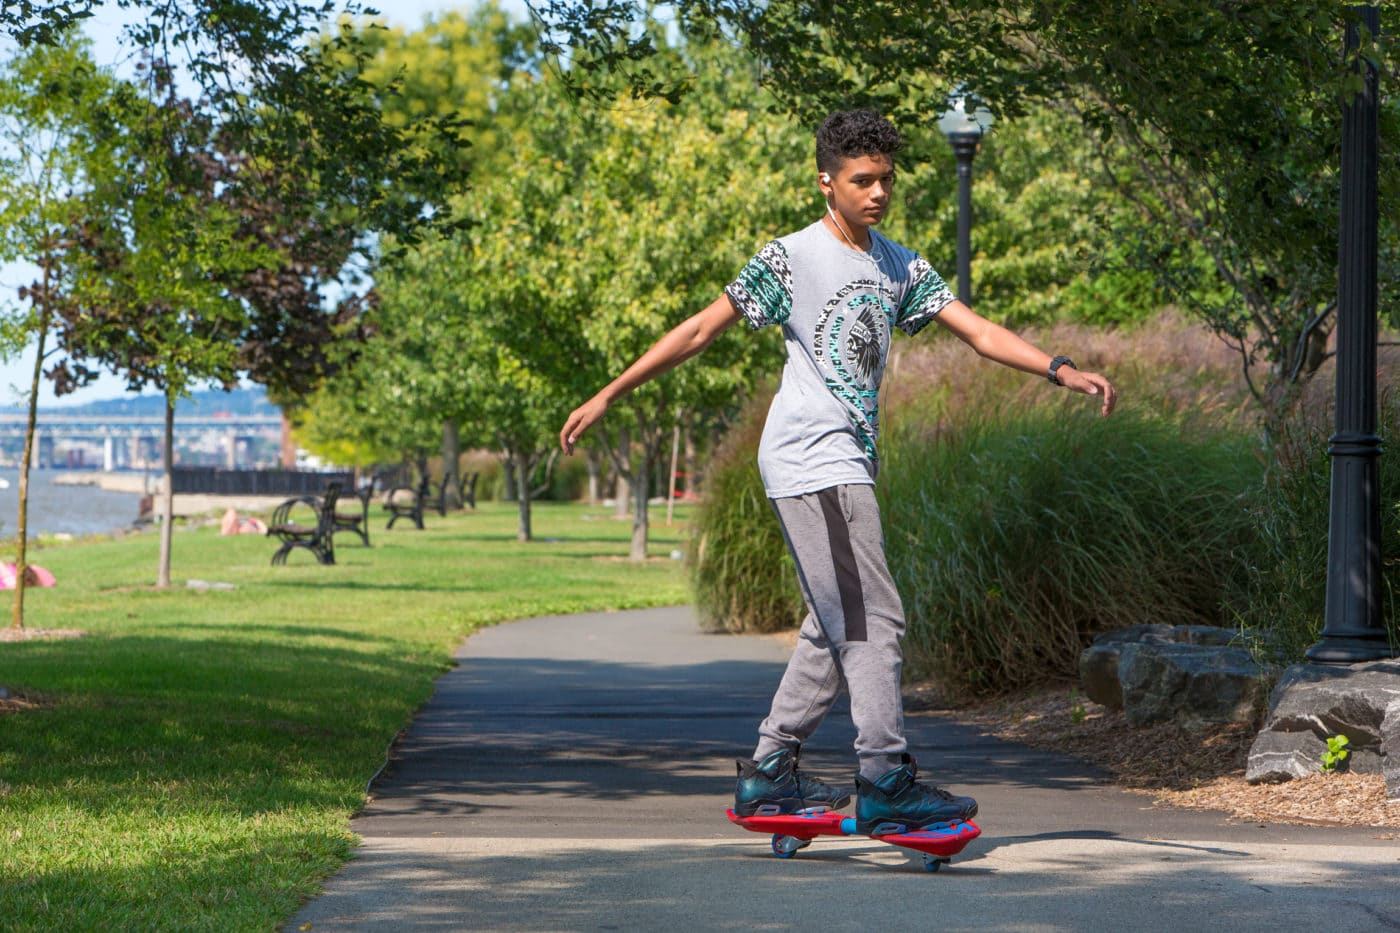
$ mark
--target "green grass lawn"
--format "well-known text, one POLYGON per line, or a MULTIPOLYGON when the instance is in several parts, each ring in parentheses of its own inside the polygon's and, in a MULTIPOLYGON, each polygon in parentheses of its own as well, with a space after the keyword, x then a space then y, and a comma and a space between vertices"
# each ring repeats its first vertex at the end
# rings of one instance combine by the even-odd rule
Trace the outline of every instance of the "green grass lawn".
POLYGON ((662 509, 653 512, 651 561, 639 565, 626 559, 631 522, 615 520, 610 510, 544 503, 534 513, 535 542, 516 542, 514 505, 487 503, 474 512, 428 517, 424 532, 373 517, 370 549, 348 533, 337 537, 337 566, 319 566, 306 551, 294 551, 287 567, 269 567, 275 541, 257 536, 220 537, 215 528, 176 531, 170 590, 155 591, 156 534, 31 549, 31 560, 55 572, 58 587, 28 590, 27 627, 82 629, 86 638, 0 643, 0 684, 40 707, 0 714, 0 928, 7 930, 267 930, 286 920, 350 854, 356 840, 346 829, 391 741, 428 697, 460 640, 478 626, 521 617, 684 603, 690 598, 682 562, 668 558, 682 543, 687 510, 667 529, 662 509), (233 584, 233 590, 190 588, 189 580, 233 584))

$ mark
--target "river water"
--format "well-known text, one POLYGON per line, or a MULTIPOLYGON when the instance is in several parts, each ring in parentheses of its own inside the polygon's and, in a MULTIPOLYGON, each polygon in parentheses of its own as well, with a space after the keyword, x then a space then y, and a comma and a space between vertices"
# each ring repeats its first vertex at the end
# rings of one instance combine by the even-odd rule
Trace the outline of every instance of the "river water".
MULTIPOLYGON (((76 535, 99 534, 130 527, 138 516, 141 496, 137 493, 105 491, 96 486, 54 485, 53 479, 72 472, 68 470, 35 469, 30 472, 28 518, 30 535, 66 533, 76 535)), ((0 538, 11 538, 17 533, 18 499, 18 469, 0 468, 0 476, 9 486, 0 489, 0 538)))

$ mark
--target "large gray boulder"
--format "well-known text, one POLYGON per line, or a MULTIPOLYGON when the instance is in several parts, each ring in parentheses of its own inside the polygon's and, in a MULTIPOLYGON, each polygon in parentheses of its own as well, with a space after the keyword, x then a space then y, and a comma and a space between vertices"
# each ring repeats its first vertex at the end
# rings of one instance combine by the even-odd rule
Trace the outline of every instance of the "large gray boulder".
POLYGON ((1400 661, 1389 660, 1350 665, 1299 664, 1285 671, 1271 695, 1267 719, 1251 748, 1245 777, 1250 783, 1277 782, 1318 772, 1328 737, 1347 735, 1350 754, 1344 766, 1353 772, 1384 774, 1389 798, 1400 797, 1400 661))
POLYGON ((1382 768, 1387 790, 1387 798, 1400 799, 1400 701, 1393 701, 1388 706, 1382 724, 1382 743, 1381 748, 1382 768))
POLYGON ((1123 705, 1121 686, 1119 678, 1119 665, 1122 648, 1128 644, 1142 643, 1165 644, 1170 642, 1175 627, 1164 624, 1147 624, 1106 632, 1096 637, 1091 645, 1082 652, 1079 659, 1079 676, 1081 687, 1089 700, 1112 709, 1121 709, 1123 705))
POLYGON ((1257 663, 1251 652, 1239 644, 1240 632, 1210 625, 1140 625, 1101 634, 1079 657, 1080 684, 1089 700, 1113 708, 1123 708, 1129 721, 1138 726, 1171 720, 1189 728, 1221 723, 1254 721, 1263 707, 1270 670, 1257 663))
POLYGON ((1138 726, 1174 721, 1189 730, 1213 724, 1255 721, 1267 696, 1267 671, 1255 661, 1249 650, 1242 647, 1193 644, 1127 644, 1120 651, 1119 673, 1124 711, 1129 722, 1138 726))

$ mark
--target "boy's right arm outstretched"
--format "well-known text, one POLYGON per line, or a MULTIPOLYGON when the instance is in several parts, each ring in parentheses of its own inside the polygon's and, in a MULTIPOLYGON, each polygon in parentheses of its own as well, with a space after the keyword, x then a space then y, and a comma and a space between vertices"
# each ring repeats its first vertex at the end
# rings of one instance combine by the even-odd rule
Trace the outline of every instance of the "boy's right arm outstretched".
POLYGON ((602 418, 610 404, 646 382, 666 372, 705 349, 714 339, 742 317, 727 295, 722 294, 717 300, 668 332, 611 383, 570 414, 560 434, 561 448, 568 454, 572 454, 576 443, 586 430, 602 418))

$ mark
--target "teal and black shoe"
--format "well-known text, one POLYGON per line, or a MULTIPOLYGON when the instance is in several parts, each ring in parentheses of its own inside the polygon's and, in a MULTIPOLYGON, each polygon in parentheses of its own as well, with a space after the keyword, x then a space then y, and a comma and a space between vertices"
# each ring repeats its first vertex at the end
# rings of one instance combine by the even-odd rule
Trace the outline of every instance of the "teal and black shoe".
POLYGON ((970 820, 979 810, 974 798, 954 795, 939 787, 917 781, 917 767, 911 756, 905 753, 903 763, 873 782, 857 775, 856 830, 865 835, 884 835, 910 832, 936 824, 970 820))
POLYGON ((760 762, 737 761, 738 781, 736 788, 734 810, 737 816, 767 816, 795 813, 806 810, 838 809, 849 802, 851 794, 850 788, 835 788, 802 773, 798 767, 798 751, 785 749, 769 755, 760 762))

